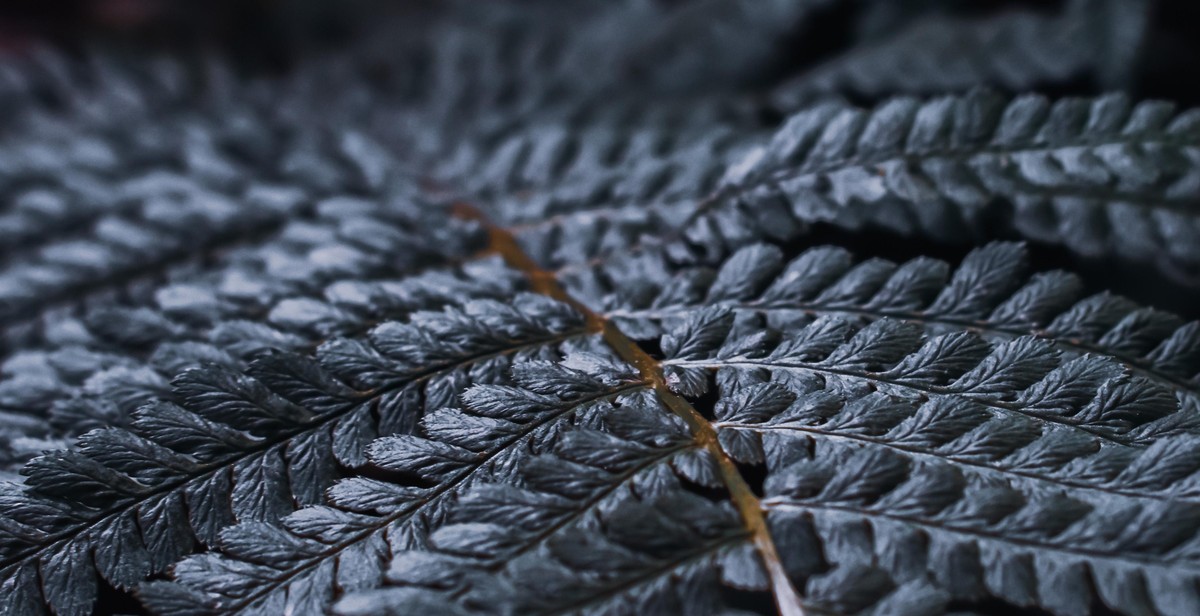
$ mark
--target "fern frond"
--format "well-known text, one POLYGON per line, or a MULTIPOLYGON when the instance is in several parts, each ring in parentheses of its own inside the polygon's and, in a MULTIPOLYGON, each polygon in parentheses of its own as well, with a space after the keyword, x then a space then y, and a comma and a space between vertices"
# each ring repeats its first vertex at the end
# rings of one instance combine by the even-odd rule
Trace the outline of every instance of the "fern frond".
MULTIPOLYGON (((1124 506, 1103 498, 1075 502, 1058 494, 1056 485, 1034 482, 1021 490, 1000 487, 946 465, 943 453, 913 459, 845 445, 832 438, 778 436, 766 425, 758 451, 768 466, 766 505, 777 542, 823 557, 799 559, 788 572, 808 582, 807 608, 814 613, 854 613, 879 601, 891 602, 875 609, 882 614, 909 604, 933 611, 950 599, 968 600, 987 595, 1000 597, 1015 605, 1041 605, 1062 613, 1082 613, 1093 602, 1084 563, 1115 585, 1101 592, 1101 600, 1122 611, 1154 607, 1171 614, 1181 603, 1155 604, 1141 586, 1143 580, 1167 573, 1155 583, 1172 588, 1185 587, 1196 575, 1194 556, 1160 556, 1196 534, 1195 508, 1169 499, 1146 503, 1131 499, 1124 506), (1100 523, 1123 527, 1130 518, 1175 531, 1154 543, 1138 544, 1132 534, 1115 538, 1083 530, 1100 523), (841 589, 841 596, 822 596, 822 572, 831 570, 873 580, 841 589), (928 555, 933 583, 915 581, 905 564, 928 555), (876 546, 849 538, 861 533, 860 519, 868 522, 876 534, 876 546), (966 558, 967 571, 949 565, 948 558, 966 558), (931 544, 903 539, 927 533, 931 544), (1055 563, 1062 558, 1071 563, 1061 570, 1055 563)), ((621 503, 577 515, 579 530, 538 538, 536 560, 512 553, 511 544, 484 543, 469 548, 454 540, 486 524, 484 511, 464 506, 452 524, 433 533, 431 544, 444 588, 431 587, 418 571, 430 556, 397 554, 387 581, 411 587, 406 591, 375 591, 348 598, 338 606, 346 613, 383 613, 435 597, 454 596, 459 606, 487 612, 556 612, 553 592, 520 592, 541 580, 562 578, 565 582, 540 588, 566 588, 568 607, 613 601, 614 609, 631 611, 673 593, 694 597, 686 586, 653 584, 657 576, 682 573, 699 556, 712 554, 704 564, 712 578, 742 589, 762 587, 761 569, 702 536, 679 536, 679 523, 643 534, 639 525, 636 543, 624 538, 628 524, 617 523, 621 503), (570 556, 597 550, 599 539, 616 545, 603 551, 608 560, 630 551, 662 568, 639 569, 633 557, 628 565, 601 570, 625 574, 616 594, 588 587, 590 563, 570 556), (684 559, 671 561, 647 547, 649 537, 663 537, 684 559)), ((784 411, 779 417, 811 408, 778 384, 748 386, 717 405, 726 418, 784 411)), ((1148 469, 1176 468, 1155 451, 1139 469, 1122 477, 1125 486, 1142 473, 1149 482, 1190 484, 1189 475, 1165 475, 1148 469)), ((819 411, 836 436, 859 423, 827 407, 819 411)), ((556 486, 545 465, 537 465, 525 484, 556 486)), ((736 453, 741 437, 724 432, 742 429, 718 423, 726 449, 736 453)), ((1036 445, 1027 447, 1057 463, 1075 454, 1070 449, 1052 454, 1036 445)), ((546 512, 531 504, 517 521, 546 512)), ((703 506, 674 507, 671 511, 704 511, 703 506)), ((924 436, 944 437, 944 433, 932 425, 924 436)), ((720 526, 721 515, 715 510, 708 524, 720 526)), ((885 417, 886 400, 871 405, 885 417)), ((645 507, 632 509, 642 516, 654 518, 645 507)), ((664 479, 634 485, 661 487, 664 479)), ((854 414, 862 405, 848 405, 844 414, 854 414)))
MULTIPOLYGON (((395 504, 381 516, 371 508, 379 494, 403 493, 476 471, 470 458, 440 441, 464 437, 484 448, 513 441, 511 423, 482 420, 498 412, 523 425, 528 419, 525 403, 496 400, 579 388, 540 364, 513 367, 525 390, 478 388, 465 393, 466 409, 433 413, 423 426, 426 441, 383 439, 388 457, 373 460, 383 470, 408 471, 390 482, 350 478, 332 487, 329 507, 302 510, 284 519, 280 532, 239 525, 223 535, 222 553, 191 558, 175 569, 173 582, 144 586, 143 597, 158 611, 183 614, 195 609, 235 612, 326 604, 340 595, 329 573, 351 558, 357 571, 381 555, 395 563, 384 579, 405 589, 368 590, 341 600, 339 610, 355 614, 457 609, 525 613, 609 606, 619 611, 679 597, 663 583, 697 567, 735 589, 767 590, 774 586, 753 549, 757 536, 727 508, 722 515, 672 498, 663 501, 696 513, 713 535, 687 533, 669 516, 646 535, 611 515, 628 505, 636 515, 655 517, 658 499, 679 481, 730 492, 719 457, 775 470, 797 460, 767 439, 804 438, 830 448, 868 447, 925 465, 935 463, 975 482, 1013 485, 1005 503, 1066 493, 1083 508, 1123 502, 1131 512, 1197 504, 1191 479, 1200 469, 1200 459, 1190 452, 1198 409, 1175 398, 1168 389, 1129 375, 1113 361, 1086 355, 1065 362, 1050 342, 1026 336, 995 344, 963 331, 926 338, 922 327, 884 318, 866 325, 829 316, 780 331, 736 326, 734 312, 719 303, 768 286, 772 270, 756 280, 731 273, 709 287, 714 306, 690 308, 662 338, 661 384, 696 400, 709 389, 713 370, 722 394, 711 424, 719 455, 695 435, 697 416, 680 417, 655 382, 635 381, 642 405, 597 408, 595 417, 517 454, 486 482, 464 485, 454 504, 421 500, 415 510, 395 504), (549 580, 565 594, 521 592, 549 580), (236 584, 213 583, 217 571, 234 573, 236 584), (413 485, 416 464, 428 479, 413 485), (604 553, 600 561, 574 555, 604 553), (513 475, 523 465, 536 470, 513 475)), ((818 613, 855 611, 875 604, 941 606, 953 598, 976 599, 984 591, 920 582, 857 558, 851 579, 821 577, 823 563, 810 560, 791 583, 809 593, 798 601, 818 613), (853 592, 832 591, 835 579, 853 592)), ((965 306, 987 276, 966 266, 958 288, 942 295, 941 307, 965 306)), ((1047 536, 1040 545, 1046 553, 1086 554, 1098 563, 1120 560, 1119 551, 1055 543, 1047 536)), ((821 541, 818 527, 796 530, 768 516, 773 542, 821 541)), ((1187 517, 1162 518, 1163 527, 1196 534, 1187 517)), ((1032 599, 989 587, 991 594, 1019 606, 1032 599)), ((1177 567, 1158 558, 1157 547, 1147 547, 1146 566, 1177 567)), ((766 500, 763 511, 789 511, 794 502, 766 500)), ((607 332, 605 341, 620 353, 619 335, 607 332)), ((1136 567, 1119 572, 1130 579, 1142 574, 1136 567)), ((607 366, 575 359, 567 366, 607 366)), ((808 554, 824 554, 819 544, 804 547, 808 554)), ((989 503, 965 491, 957 498, 989 503)))
POLYGON ((971 252, 955 270, 946 262, 920 257, 900 265, 876 258, 857 261, 849 251, 835 246, 812 247, 788 262, 777 247, 760 243, 739 249, 716 268, 671 265, 660 252, 652 251, 563 276, 566 286, 589 303, 606 306, 605 315, 639 339, 654 338, 703 306, 727 306, 750 328, 756 317, 769 326, 788 328, 804 325, 822 317, 839 317, 864 323, 886 318, 917 324, 930 335, 969 331, 996 342, 1031 336, 1051 342, 1056 349, 1073 357, 1085 354, 1108 357, 1136 374, 1195 399, 1200 395, 1200 323, 1187 323, 1169 313, 1139 306, 1127 299, 1106 293, 1084 297, 1082 280, 1066 271, 1029 272, 1027 252, 1019 244, 993 243, 971 252))
POLYGON ((1187 613, 1198 599, 1194 590, 1196 561, 1190 545, 1198 516, 1195 507, 1166 503, 1149 506, 1092 506, 1055 493, 1027 492, 969 481, 942 465, 915 462, 869 450, 836 454, 818 449, 828 462, 797 461, 767 479, 765 504, 783 527, 794 524, 813 529, 827 548, 827 557, 845 567, 882 563, 884 568, 900 560, 926 558, 937 586, 960 598, 996 596, 1015 606, 1035 606, 1061 613, 1085 613, 1100 602, 1121 612, 1187 613), (864 528, 863 522, 883 541, 889 558, 877 559, 871 540, 861 543, 834 540, 864 528), (1128 530, 1135 525, 1160 531, 1152 537, 1128 530), (928 541, 924 546, 908 542, 915 539, 928 541))
POLYGON ((838 317, 824 317, 807 326, 777 334, 769 330, 748 332, 734 330, 734 313, 725 307, 698 310, 662 338, 667 384, 684 395, 701 396, 709 386, 706 371, 726 369, 735 372, 723 378, 736 379, 736 373, 766 371, 810 389, 827 389, 838 392, 876 390, 911 400, 971 400, 1000 416, 1031 420, 1050 429, 1060 426, 1073 433, 1092 435, 1114 443, 1134 444, 1200 428, 1200 416, 1191 416, 1192 406, 1178 399, 1170 388, 1143 377, 1127 375, 1117 363, 1088 354, 1065 362, 1050 343, 1025 336, 994 345, 969 332, 956 332, 925 338, 919 326, 883 318, 860 328, 838 317))
POLYGON ((376 327, 366 340, 334 339, 316 351, 320 362, 293 354, 271 353, 251 362, 247 377, 220 367, 205 367, 182 373, 174 382, 174 403, 157 403, 138 410, 128 431, 111 427, 82 436, 79 450, 44 455, 25 466, 26 483, 3 514, 8 525, 26 529, 5 541, 2 565, 6 592, 20 607, 44 601, 63 614, 88 612, 95 597, 97 574, 118 588, 128 588, 183 555, 194 539, 213 546, 221 529, 237 521, 275 521, 299 505, 318 503, 341 467, 351 468, 365 463, 365 446, 378 434, 408 434, 428 403, 437 406, 450 402, 469 373, 474 382, 503 381, 508 361, 524 352, 553 353, 555 344, 585 333, 583 321, 571 308, 537 296, 524 296, 506 311, 499 303, 482 301, 439 313, 416 313, 409 324, 390 322, 376 327), (170 509, 181 516, 185 502, 191 523, 174 529, 180 538, 152 557, 136 547, 152 539, 142 529, 170 509), (342 374, 365 390, 353 389, 330 375, 342 374), (120 563, 103 560, 106 554, 122 554, 120 563), (95 568, 81 556, 96 552, 95 568), (46 513, 64 508, 70 515, 46 513))
MULTIPOLYGON (((1061 433, 1015 440, 998 429, 981 439, 988 413, 966 402, 931 413, 936 401, 918 407, 876 392, 854 400, 824 390, 819 395, 764 377, 729 382, 716 406, 715 423, 724 449, 744 463, 767 466, 764 506, 775 542, 783 547, 789 576, 803 592, 805 613, 935 613, 951 602, 996 597, 1013 606, 1040 607, 1064 614, 1085 613, 1100 603, 1123 612, 1184 613, 1199 597, 1194 589, 1198 562, 1191 546, 1200 524, 1195 501, 1174 498, 1193 492, 1200 462, 1193 452, 1195 436, 1130 456, 1134 449, 1063 439, 1061 433), (1079 477, 1079 468, 1110 468, 1106 486, 1098 477, 1079 477), (1114 486, 1160 487, 1164 492, 1123 493, 1114 486), (1095 457, 1111 458, 1102 465, 1087 460, 1095 457)), ((385 579, 390 588, 353 593, 336 605, 343 614, 390 614, 422 609, 444 613, 557 613, 590 610, 629 612, 718 609, 727 599, 722 587, 761 591, 769 582, 733 512, 680 488, 689 483, 719 487, 712 465, 669 414, 622 407, 608 411, 598 427, 575 426, 563 433, 556 449, 526 460, 520 478, 472 487, 420 547, 394 551, 385 579)))
MULTIPOLYGON (((72 437, 95 427, 127 425, 130 413, 145 401, 166 396, 169 376, 202 363, 215 363, 240 371, 249 357, 265 349, 305 352, 332 335, 358 335, 377 323, 466 298, 507 296, 520 288, 519 277, 487 261, 400 278, 390 274, 398 269, 421 269, 445 261, 425 253, 408 241, 411 234, 374 216, 341 213, 342 233, 308 233, 303 225, 288 226, 285 245, 248 251, 230 260, 228 271, 170 282, 139 302, 99 303, 71 320, 64 319, 41 332, 45 348, 11 357, 4 366, 7 378, 0 385, 16 392, 38 384, 36 399, 8 397, 0 405, 23 419, 6 425, 8 439, 72 437), (402 245, 413 245, 411 261, 398 255, 382 258, 402 245)), ((450 225, 446 233, 431 231, 428 236, 442 239, 450 249, 471 236, 470 225, 450 225)), ((22 451, 15 447, 10 456, 20 460, 22 451)))
MULTIPOLYGON (((490 213, 497 222, 511 226, 545 221, 547 217, 586 211, 601 205, 605 208, 683 200, 715 188, 725 167, 735 162, 750 140, 716 116, 716 110, 690 110, 698 118, 630 117, 606 107, 613 119, 593 119, 577 124, 543 124, 532 130, 520 130, 493 143, 470 142, 464 145, 448 163, 440 166, 448 181, 496 211, 490 213)), ((680 106, 680 114, 688 113, 688 108, 680 106)), ((661 113, 661 107, 648 110, 661 113)))
POLYGON ((1113 257, 1154 264, 1180 279, 1194 279, 1200 259, 1196 249, 1197 117, 1196 111, 1177 112, 1169 103, 1146 102, 1133 105, 1123 96, 1051 101, 1033 94, 1010 99, 984 94, 926 100, 898 98, 869 111, 830 103, 792 116, 768 146, 746 159, 699 211, 685 235, 709 254, 767 237, 781 237, 801 223, 828 222, 851 229, 874 227, 903 235, 956 243, 1014 236, 1061 245, 1087 257, 1113 257))
POLYGON ((28 459, 20 480, 0 483, 0 614, 105 612, 113 595, 156 613, 629 613, 932 614, 961 610, 1182 615, 1200 611, 1200 325, 1094 288, 1136 287, 1044 270, 1046 250, 1131 269, 1153 265, 1184 291, 1200 279, 1200 115, 1165 103, 976 93, 931 99, 896 98, 869 111, 833 101, 990 84, 1016 89, 1048 81, 1056 93, 1086 93, 1093 85, 1133 83, 1139 36, 1154 36, 1145 1, 1067 0, 1063 14, 1034 11, 988 16, 962 3, 587 0, 581 3, 443 3, 381 20, 341 50, 298 59, 292 71, 249 78, 206 54, 187 62, 36 53, 0 66, 0 418, 0 465, 28 459), (866 245, 859 256, 815 241, 861 245, 876 237, 939 243, 912 251, 866 245), (792 94, 824 101, 781 122, 769 103, 792 94), (974 242, 976 249, 955 265, 924 257, 893 264, 879 254, 947 254, 974 242), (810 64, 794 90, 777 82, 810 64))
POLYGON ((439 523, 455 496, 481 481, 502 479, 513 474, 522 460, 554 444, 567 424, 587 425, 615 406, 638 408, 638 401, 621 398, 645 387, 632 369, 606 361, 589 361, 585 366, 607 370, 597 375, 545 362, 528 362, 514 366, 514 377, 520 387, 475 387, 465 392, 463 409, 446 409, 426 416, 421 423, 423 436, 391 436, 374 441, 367 456, 375 466, 402 479, 392 484, 365 478, 344 479, 329 489, 331 506, 303 509, 282 519, 280 529, 259 525, 239 525, 222 532, 220 545, 224 553, 192 556, 173 567, 174 583, 150 583, 139 591, 146 603, 164 613, 186 613, 199 607, 229 613, 284 610, 301 612, 322 610, 335 597, 334 571, 350 568, 358 578, 341 582, 355 588, 370 584, 381 576, 379 554, 383 551, 421 545, 428 527, 439 523), (212 585, 212 573, 227 571, 227 583, 212 585))
POLYGON ((582 109, 566 121, 542 120, 534 129, 521 128, 494 140, 469 140, 435 166, 439 178, 462 194, 464 200, 479 204, 489 217, 516 234, 529 254, 545 265, 565 265, 608 256, 625 247, 641 243, 646 238, 668 235, 682 227, 695 208, 696 196, 715 190, 725 171, 766 135, 730 111, 690 100, 649 106, 608 103, 596 110, 582 109))
POLYGON ((779 86, 771 95, 774 106, 791 112, 824 96, 843 94, 874 99, 889 95, 963 92, 975 87, 992 86, 1011 92, 1033 91, 1046 84, 1085 79, 1109 89, 1119 89, 1130 74, 1144 35, 1148 8, 1143 2, 1115 3, 1108 0, 1073 1, 1061 14, 1015 10, 982 17, 961 17, 935 13, 917 18, 879 40, 857 46, 845 54, 828 61, 779 86))

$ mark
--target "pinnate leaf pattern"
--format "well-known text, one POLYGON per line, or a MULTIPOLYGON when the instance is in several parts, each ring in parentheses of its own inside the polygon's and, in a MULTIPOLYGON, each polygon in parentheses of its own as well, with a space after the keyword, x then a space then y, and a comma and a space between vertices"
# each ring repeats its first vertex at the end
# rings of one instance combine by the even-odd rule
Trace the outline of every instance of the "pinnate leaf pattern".
POLYGON ((0 614, 82 615, 129 608, 156 614, 874 614, 1011 613, 1200 614, 1200 326, 1189 303, 1200 279, 1200 114, 1172 103, 1131 97, 1143 48, 1152 44, 1149 1, 1072 0, 1053 10, 1026 6, 1002 14, 869 2, 583 2, 447 4, 400 24, 384 19, 340 52, 304 59, 286 75, 247 79, 216 58, 131 58, 37 50, 3 65, 0 194, 0 614), (852 19, 855 44, 781 79, 774 54, 834 19, 852 19), (1177 294, 1178 315, 1141 296, 1130 270, 1177 294), (1023 93, 1083 81, 1103 86, 1071 97, 1023 93))

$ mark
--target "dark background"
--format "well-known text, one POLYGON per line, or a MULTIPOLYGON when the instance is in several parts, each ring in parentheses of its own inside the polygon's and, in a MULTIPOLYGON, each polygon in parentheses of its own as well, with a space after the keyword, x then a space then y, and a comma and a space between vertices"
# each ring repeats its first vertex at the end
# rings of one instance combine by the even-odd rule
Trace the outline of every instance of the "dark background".
MULTIPOLYGON (((380 15, 414 14, 437 7, 437 0, 204 0, 6 0, 0 4, 0 52, 17 52, 41 40, 69 49, 90 45, 159 50, 217 49, 229 55, 240 68, 249 71, 284 71, 305 54, 351 43, 356 36, 379 22, 380 15)), ((1184 0, 1160 0, 1150 3, 1151 22, 1131 94, 1143 97, 1167 98, 1184 104, 1200 104, 1200 3, 1184 0)), ((852 23, 855 10, 871 0, 824 1, 796 0, 812 4, 825 14, 784 38, 776 64, 755 77, 755 85, 764 86, 797 72, 848 47, 853 41, 852 23)), ((1052 13, 1065 3, 1060 0, 894 0, 894 5, 912 13, 937 12, 973 17, 1023 7, 1052 13)), ((1097 84, 1079 83, 1065 88, 1064 94, 1092 94, 1098 89, 1097 84)), ((664 6, 683 5, 698 0, 657 0, 664 6)), ((533 4, 549 0, 516 0, 533 4)), ((1139 2, 1144 0, 1113 0, 1119 2, 1139 2)))

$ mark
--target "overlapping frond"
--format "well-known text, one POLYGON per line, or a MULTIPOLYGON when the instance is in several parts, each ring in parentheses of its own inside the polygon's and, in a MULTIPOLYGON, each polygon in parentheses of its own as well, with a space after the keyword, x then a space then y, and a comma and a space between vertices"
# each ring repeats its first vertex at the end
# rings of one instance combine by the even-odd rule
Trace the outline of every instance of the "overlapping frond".
MULTIPOLYGON (((1194 546, 1200 525, 1195 491, 1200 471, 1195 435, 1175 436, 1143 449, 999 416, 967 397, 912 402, 880 391, 864 394, 785 378, 763 372, 716 373, 721 392, 712 415, 724 451, 744 465, 766 467, 763 501, 772 535, 808 613, 934 613, 951 603, 997 598, 1012 606, 1039 607, 1060 614, 1084 614, 1101 605, 1123 612, 1185 614, 1195 608, 1198 567, 1194 546)), ((771 584, 734 510, 684 487, 722 488, 714 462, 669 412, 653 406, 608 409, 594 426, 576 426, 562 434, 558 444, 526 459, 519 478, 506 477, 468 489, 421 545, 392 551, 383 589, 353 593, 335 606, 343 614, 402 614, 419 610, 486 614, 605 612, 718 613, 734 590, 764 590, 771 584)), ((675 340, 694 340, 694 328, 682 327, 675 340)), ((736 370, 740 358, 726 357, 721 371, 736 370)))
POLYGON ((396 479, 390 482, 362 477, 344 479, 329 488, 329 506, 303 509, 282 519, 280 528, 262 524, 242 524, 223 530, 219 544, 224 554, 196 555, 173 567, 174 582, 146 584, 139 593, 152 608, 164 614, 185 614, 211 610, 228 613, 291 612, 319 612, 326 608, 338 592, 371 586, 382 578, 382 556, 390 551, 422 546, 430 527, 439 525, 456 496, 479 484, 512 476, 525 459, 557 444, 566 425, 591 425, 615 406, 638 408, 638 401, 621 398, 644 387, 634 371, 611 360, 590 356, 562 365, 541 361, 516 364, 513 371, 518 387, 474 387, 464 392, 462 408, 449 408, 424 416, 418 434, 384 437, 372 443, 367 455, 373 465, 396 479))
POLYGON ((582 318, 568 307, 538 296, 527 296, 508 308, 482 299, 458 309, 415 313, 408 323, 387 322, 375 327, 365 339, 337 338, 320 346, 316 358, 271 351, 250 362, 246 375, 214 364, 184 372, 173 381, 172 398, 139 408, 128 429, 104 428, 82 436, 77 450, 51 453, 37 458, 24 468, 25 485, 8 487, 3 560, 5 588, 13 615, 46 602, 60 614, 89 613, 96 593, 97 575, 118 588, 129 588, 187 553, 195 540, 214 546, 221 529, 237 521, 273 522, 299 506, 322 502, 323 492, 342 471, 365 464, 366 447, 377 434, 409 434, 428 406, 438 407, 452 401, 464 382, 504 382, 513 357, 554 355, 556 344, 586 333, 582 318), (343 375, 353 387, 334 377, 343 375), (161 525, 170 530, 146 530, 161 525))
MULTIPOLYGON (((166 613, 254 611, 333 602, 343 593, 331 574, 349 557, 355 570, 405 588, 362 592, 337 603, 344 613, 394 613, 449 608, 501 613, 551 613, 602 606, 621 611, 710 600, 715 588, 698 591, 666 582, 691 575, 758 592, 770 587, 748 531, 731 508, 708 506, 678 486, 725 490, 716 459, 659 401, 650 383, 633 382, 639 393, 616 406, 597 407, 595 418, 519 452, 484 481, 452 484, 457 498, 441 501, 443 472, 476 473, 477 460, 437 442, 445 440, 474 451, 511 439, 513 426, 492 416, 506 404, 517 424, 528 420, 518 400, 548 392, 575 392, 583 372, 560 378, 544 363, 512 367, 525 389, 479 388, 464 393, 466 408, 427 415, 422 441, 383 439, 403 466, 372 458, 380 471, 403 471, 389 480, 350 478, 330 489, 330 506, 293 513, 271 535, 238 526, 222 539, 222 555, 199 556, 175 569, 175 582, 146 587, 147 601, 166 613), (382 511, 364 511, 363 501, 432 484, 439 499, 403 500, 382 511), (214 583, 216 571, 231 572, 238 584, 214 583), (622 515, 654 519, 641 528, 622 515), (527 593, 535 584, 559 592, 527 593), (681 507, 697 517, 672 518, 681 507)), ((993 342, 963 331, 927 336, 921 325, 883 318, 868 323, 829 315, 776 329, 738 326, 734 310, 718 303, 683 308, 661 339, 663 383, 688 398, 701 401, 715 379, 721 397, 711 414, 722 453, 739 464, 799 472, 797 455, 814 460, 867 448, 923 471, 931 464, 945 470, 925 481, 961 485, 961 517, 996 500, 997 515, 1015 514, 1025 502, 1066 494, 1074 511, 1111 506, 1180 534, 1174 544, 1145 546, 1146 565, 1125 566, 1125 544, 1098 551, 1086 538, 1057 544, 1044 535, 1045 554, 1093 555, 1131 590, 1101 599, 1118 610, 1136 609, 1137 586, 1149 567, 1191 569, 1159 554, 1195 535, 1200 459, 1193 453, 1200 407, 1108 358, 1085 354, 1067 358, 1049 341, 1023 335, 993 342)), ((799 505, 769 492, 763 506, 777 543, 807 542, 791 575, 815 613, 934 606, 989 597, 1076 614, 1095 600, 1083 581, 1069 600, 1029 586, 1004 587, 994 580, 944 580, 935 575, 872 564, 873 554, 829 555, 824 528, 790 512, 799 505)), ((950 534, 958 546, 979 535, 1004 537, 1005 529, 992 520, 950 534)), ((571 368, 611 366, 590 358, 567 360, 571 368)), ((1034 562, 1021 543, 1015 568, 1034 562)), ((941 518, 900 521, 935 527, 941 518)), ((1091 523, 1078 513, 1079 534, 1091 523)), ((768 475, 768 489, 786 480, 768 475)))
POLYGON ((828 222, 852 229, 879 228, 904 235, 952 243, 1014 237, 1061 245, 1087 257, 1121 258, 1151 264, 1182 279, 1194 278, 1200 257, 1197 253, 1197 111, 1177 112, 1172 104, 1157 102, 1132 103, 1124 95, 1052 101, 1034 94, 1009 99, 981 93, 928 100, 897 98, 870 110, 828 103, 792 116, 769 144, 745 160, 695 217, 686 234, 708 253, 764 237, 792 237, 804 223, 828 222))
POLYGON ((765 325, 782 328, 804 325, 826 316, 864 323, 887 318, 917 325, 930 335, 969 331, 996 342, 1029 336, 1052 343, 1055 350, 1072 357, 1087 354, 1107 358, 1146 379, 1194 400, 1200 393, 1200 325, 1106 292, 1086 296, 1083 281, 1076 275, 1058 270, 1030 273, 1026 251, 1020 244, 994 243, 972 251, 956 269, 939 260, 921 257, 899 264, 878 258, 857 260, 850 251, 834 246, 815 246, 788 260, 777 246, 761 243, 741 248, 715 268, 673 265, 657 250, 563 276, 574 294, 604 308, 605 314, 633 336, 643 339, 656 337, 700 307, 727 306, 737 317, 740 327, 748 329, 765 325))

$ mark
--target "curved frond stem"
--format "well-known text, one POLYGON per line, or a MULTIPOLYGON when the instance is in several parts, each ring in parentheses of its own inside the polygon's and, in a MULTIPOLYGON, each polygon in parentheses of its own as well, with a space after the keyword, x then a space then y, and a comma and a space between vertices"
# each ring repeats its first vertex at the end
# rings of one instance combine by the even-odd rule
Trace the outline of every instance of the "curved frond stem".
MULTIPOLYGON (((726 200, 733 199, 764 187, 776 187, 778 183, 837 171, 848 168, 889 165, 918 166, 926 160, 945 159, 954 160, 968 165, 982 157, 1002 157, 1006 159, 1013 156, 1047 154, 1069 148, 1097 148, 1106 146, 1141 145, 1165 145, 1193 147, 1194 143, 1181 139, 1110 138, 1100 139, 1081 139, 1067 146, 1032 143, 1020 144, 1007 144, 1003 147, 984 145, 970 145, 961 148, 907 152, 883 152, 878 157, 845 157, 840 159, 820 161, 816 164, 803 164, 793 169, 781 169, 746 182, 722 187, 700 200, 697 208, 681 228, 685 228, 726 200)), ((1171 204, 1171 209, 1181 209, 1186 213, 1195 214, 1194 208, 1186 208, 1191 202, 1181 198, 1171 204)), ((1026 183, 1025 187, 1036 189, 1044 194, 1055 194, 1062 187, 1050 188, 1026 183)), ((1068 190, 1062 195, 1075 196, 1087 196, 1092 193, 1068 190)), ((1139 203, 1137 198, 1127 195, 1119 199, 1123 202, 1139 203)), ((1139 201, 1142 205, 1165 203, 1165 200, 1139 201)))
POLYGON ((1118 437, 1085 425, 1062 418, 1040 413, 1031 413, 1023 409, 1018 405, 980 396, 971 396, 930 385, 925 385, 888 378, 879 375, 857 372, 825 366, 774 361, 770 362, 747 359, 733 359, 729 360, 666 360, 663 365, 714 370, 726 367, 761 368, 771 370, 790 370, 822 375, 834 375, 838 377, 859 380, 872 384, 880 384, 912 391, 920 396, 942 396, 959 397, 970 400, 988 408, 1007 413, 1014 413, 1043 421, 1048 424, 1067 427, 1083 431, 1105 441, 1118 445, 1128 446, 1129 442, 1118 437))
MULTIPOLYGON (((917 311, 901 311, 863 307, 831 306, 816 302, 774 303, 742 302, 723 304, 732 310, 763 313, 776 310, 798 311, 817 316, 832 315, 863 317, 873 320, 890 318, 917 323, 948 326, 967 331, 975 331, 991 338, 1013 339, 1028 335, 1044 339, 1061 348, 1080 353, 1094 353, 1113 358, 1125 365, 1132 373, 1141 374, 1170 384, 1200 396, 1200 384, 1157 369, 1136 357, 1078 339, 1052 335, 1041 329, 1024 330, 1020 328, 982 320, 960 319, 917 311)), ((615 310, 604 313, 606 317, 665 319, 677 316, 695 307, 677 309, 615 310)))
POLYGON ((733 422, 715 422, 717 429, 749 430, 762 433, 775 431, 803 433, 817 439, 866 444, 902 451, 908 457, 936 461, 946 461, 969 468, 980 475, 1000 481, 1011 481, 1013 477, 1035 483, 1046 483, 1071 489, 1073 493, 1092 492, 1098 501, 1114 495, 1139 500, 1167 502, 1183 502, 1200 503, 1200 499, 1190 495, 1162 494, 1106 487, 1062 477, 1056 477, 990 464, 966 457, 931 453, 927 450, 890 441, 886 439, 867 435, 832 432, 815 426, 785 423, 766 426, 733 422))
POLYGON ((555 273, 541 268, 519 246, 511 233, 489 223, 481 212, 469 204, 462 203, 457 206, 459 216, 482 221, 488 228, 492 246, 512 267, 526 272, 535 290, 577 308, 586 315, 588 323, 600 323, 603 328, 603 337, 620 358, 634 366, 645 381, 650 383, 662 403, 686 423, 697 443, 711 453, 717 462, 721 478, 730 494, 768 573, 776 605, 782 616, 801 616, 805 613, 800 598, 787 575, 766 523, 766 518, 758 498, 742 476, 733 460, 721 446, 712 424, 685 399, 670 390, 664 378, 661 363, 643 350, 611 322, 570 296, 557 281, 555 273))

